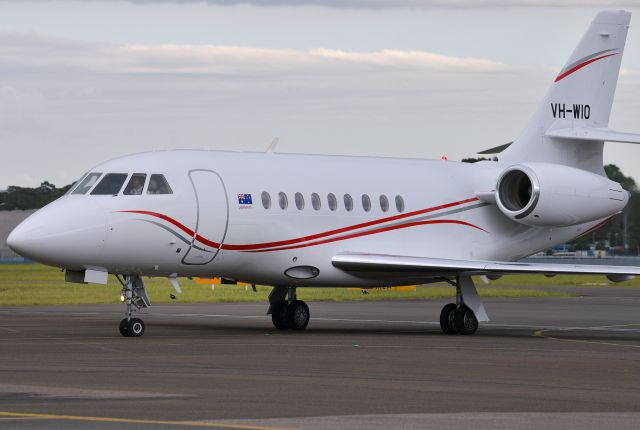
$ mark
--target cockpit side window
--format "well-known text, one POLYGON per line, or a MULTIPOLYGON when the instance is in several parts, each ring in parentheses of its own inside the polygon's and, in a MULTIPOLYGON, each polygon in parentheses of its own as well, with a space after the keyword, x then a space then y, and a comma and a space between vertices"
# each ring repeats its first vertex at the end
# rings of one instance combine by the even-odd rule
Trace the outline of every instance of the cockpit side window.
POLYGON ((149 186, 148 184, 147 194, 173 194, 173 193, 168 183, 165 178, 163 174, 152 174, 150 177, 149 186))
POLYGON ((71 194, 85 194, 91 189, 98 179, 103 173, 94 172, 85 176, 78 186, 76 186, 73 190, 71 194))
POLYGON ((134 173, 128 183, 124 190, 123 195, 140 195, 142 194, 146 179, 147 174, 138 173, 134 173))
POLYGON ((87 175, 89 173, 84 173, 80 178, 71 185, 64 195, 66 196, 67 195, 71 194, 72 192, 87 175))
POLYGON ((91 195, 117 195, 122 187, 128 175, 124 173, 109 173, 111 174, 106 174, 99 184, 95 187, 91 193, 91 195))

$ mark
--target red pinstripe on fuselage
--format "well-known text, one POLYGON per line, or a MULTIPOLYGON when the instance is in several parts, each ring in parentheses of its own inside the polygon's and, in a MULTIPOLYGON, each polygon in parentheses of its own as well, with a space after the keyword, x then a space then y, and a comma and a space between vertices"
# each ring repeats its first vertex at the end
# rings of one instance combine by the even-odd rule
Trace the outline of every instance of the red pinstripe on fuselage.
POLYGON ((212 248, 234 251, 251 252, 262 252, 286 250, 319 245, 327 243, 355 238, 399 229, 432 224, 451 224, 471 227, 488 233, 488 231, 476 225, 465 221, 452 219, 442 219, 419 221, 409 221, 405 223, 385 226, 365 231, 355 232, 355 230, 413 217, 478 201, 478 197, 475 197, 423 209, 378 219, 310 235, 278 241, 248 244, 230 244, 214 242, 195 232, 180 222, 164 214, 156 212, 143 210, 125 210, 117 212, 124 213, 132 213, 146 215, 161 219, 173 225, 198 242, 212 248), (347 232, 353 233, 340 236, 335 236, 347 232))

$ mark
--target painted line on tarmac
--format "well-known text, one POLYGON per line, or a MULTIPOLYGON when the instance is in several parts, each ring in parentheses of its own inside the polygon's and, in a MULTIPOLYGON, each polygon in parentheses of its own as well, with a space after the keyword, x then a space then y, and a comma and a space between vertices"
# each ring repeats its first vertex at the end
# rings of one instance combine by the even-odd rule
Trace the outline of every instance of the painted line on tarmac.
POLYGON ((36 417, 26 417, 6 416, 0 416, 0 422, 15 421, 21 421, 42 420, 46 420, 46 418, 36 417))
POLYGON ((30 413, 16 412, 0 411, 0 417, 13 418, 28 418, 48 420, 74 421, 87 422, 120 423, 126 424, 159 425, 182 427, 198 427, 249 430, 295 430, 290 428, 249 425, 215 423, 200 421, 173 421, 157 420, 131 419, 111 417, 76 416, 77 415, 61 415, 41 413, 30 413))
POLYGON ((547 339, 567 342, 599 345, 620 347, 627 348, 640 348, 640 345, 623 344, 619 343, 595 341, 580 339, 570 339, 548 335, 544 332, 551 331, 558 331, 562 332, 573 331, 597 331, 620 332, 640 332, 638 329, 618 329, 621 327, 640 326, 640 324, 634 323, 636 324, 622 324, 586 327, 575 327, 561 328, 553 330, 546 329, 535 331, 532 336, 547 339))
MULTIPOLYGON (((312 317, 310 321, 317 322, 339 322, 362 323, 408 324, 438 326, 440 325, 439 321, 402 320, 366 319, 337 318, 319 317, 312 317)), ((219 318, 242 319, 268 319, 268 316, 262 315, 241 316, 237 315, 219 314, 185 313, 179 314, 171 314, 163 315, 163 317, 181 317, 219 318)), ((519 328, 524 329, 555 330, 560 330, 569 328, 573 329, 575 327, 551 326, 524 324, 511 324, 489 323, 483 323, 481 327, 519 328)))
MULTIPOLYGON (((593 331, 605 329, 611 332, 640 332, 640 328, 636 329, 626 329, 622 328, 616 329, 616 327, 621 327, 640 326, 640 324, 628 324, 592 327, 560 326, 553 326, 522 324, 484 323, 481 327, 496 328, 509 328, 535 330, 534 337, 540 337, 553 338, 543 333, 549 331, 563 331, 578 330, 593 331)), ((311 318, 315 322, 342 322, 363 324, 372 323, 395 324, 412 324, 430 326, 439 326, 439 321, 399 320, 370 319, 336 318, 320 317, 311 318)), ((264 320, 268 319, 268 315, 242 315, 220 314, 190 313, 180 313, 178 314, 165 314, 160 316, 164 317, 191 318, 189 317, 203 318, 222 318, 246 320, 264 320)), ((52 314, 82 316, 89 316, 102 315, 102 313, 96 312, 71 312, 49 311, 24 311, 19 314, 52 314)), ((11 312, 8 310, 0 309, 0 313, 11 312)), ((15 331, 11 329, 0 327, 8 331, 15 331)), ((48 339, 66 339, 64 338, 45 338, 48 339)), ((0 339, 0 341, 11 340, 13 339, 0 339)), ((637 346, 625 345, 632 347, 637 346)), ((120 338, 116 336, 113 338, 120 338)))

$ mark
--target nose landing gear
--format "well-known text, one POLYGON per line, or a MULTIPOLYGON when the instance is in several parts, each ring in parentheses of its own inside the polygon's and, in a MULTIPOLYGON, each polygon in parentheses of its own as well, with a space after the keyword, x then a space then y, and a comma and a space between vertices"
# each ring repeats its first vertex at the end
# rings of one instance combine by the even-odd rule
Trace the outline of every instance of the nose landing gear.
POLYGON ((269 297, 270 303, 269 313, 271 314, 274 327, 280 330, 304 330, 308 325, 310 318, 310 312, 306 303, 296 298, 296 287, 275 287, 272 291, 269 297))
POLYGON ((144 286, 144 283, 141 277, 137 275, 124 275, 124 282, 118 277, 123 287, 121 299, 126 303, 126 317, 119 323, 119 330, 122 336, 129 337, 138 337, 143 335, 145 330, 145 323, 139 318, 132 318, 132 315, 140 309, 150 307, 151 305, 144 286))

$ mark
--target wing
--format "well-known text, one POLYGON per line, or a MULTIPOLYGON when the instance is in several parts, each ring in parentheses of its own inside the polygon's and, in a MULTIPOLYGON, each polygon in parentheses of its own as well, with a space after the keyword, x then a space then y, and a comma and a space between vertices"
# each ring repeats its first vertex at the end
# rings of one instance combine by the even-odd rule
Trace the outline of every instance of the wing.
POLYGON ((332 259, 332 264, 336 267, 346 271, 366 273, 367 272, 379 274, 406 276, 429 279, 438 276, 454 276, 462 273, 478 275, 489 274, 516 274, 530 273, 553 274, 596 274, 622 277, 640 275, 640 267, 630 266, 557 264, 518 262, 506 262, 475 260, 462 260, 392 255, 347 252, 335 255, 332 259))

